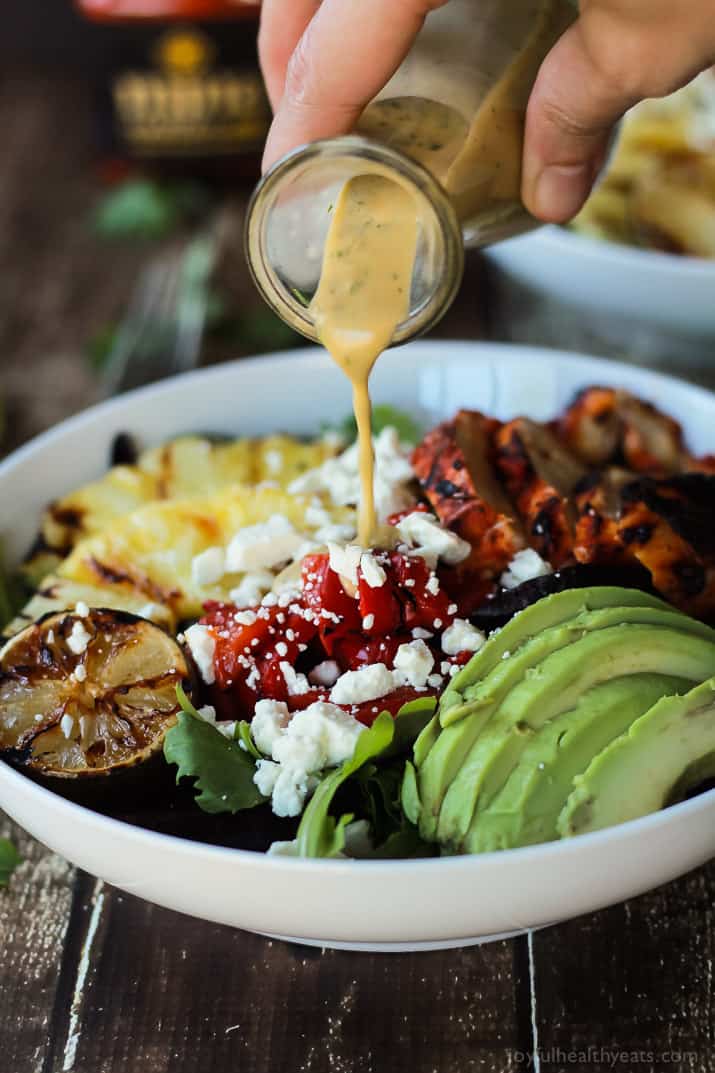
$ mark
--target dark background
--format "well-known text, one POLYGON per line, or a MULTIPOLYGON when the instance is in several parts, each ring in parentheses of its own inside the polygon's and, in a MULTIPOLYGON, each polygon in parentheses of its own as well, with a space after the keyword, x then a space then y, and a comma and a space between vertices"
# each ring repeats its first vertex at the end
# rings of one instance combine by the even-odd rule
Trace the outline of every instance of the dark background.
MULTIPOLYGON (((457 951, 381 956, 313 950, 251 936, 165 911, 100 883, 50 854, 0 815, 0 835, 13 837, 25 860, 0 898, 0 1073, 400 1073, 504 1073, 535 1068, 534 1053, 540 1047, 542 1073, 606 1073, 715 1073, 715 863, 623 905, 518 939, 457 951)), ((92 86, 112 56, 112 32, 84 24, 62 0, 12 0, 3 4, 0 57, 0 454, 98 398, 99 386, 90 343, 122 316, 141 269, 157 254, 157 244, 133 239, 106 243, 91 225, 104 189, 92 86)), ((463 290, 438 333, 465 337, 528 338, 590 348, 579 317, 510 295, 507 316, 500 316, 494 290, 483 275, 481 257, 470 254, 463 290)), ((244 333, 227 341, 210 359, 272 349, 255 331, 266 313, 247 276, 237 240, 230 294, 244 333)), ((250 182, 227 192, 239 224, 250 182)))

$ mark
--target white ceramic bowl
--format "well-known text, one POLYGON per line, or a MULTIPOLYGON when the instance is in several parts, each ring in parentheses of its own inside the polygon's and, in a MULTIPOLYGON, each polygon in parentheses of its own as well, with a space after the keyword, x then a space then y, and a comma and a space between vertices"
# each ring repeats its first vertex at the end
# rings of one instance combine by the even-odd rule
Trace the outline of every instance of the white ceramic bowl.
MULTIPOLYGON (((290 859, 216 847, 158 834, 112 820, 61 799, 0 763, 0 806, 40 841, 81 867, 127 891, 176 910, 250 930, 326 945, 371 949, 414 949, 466 944, 559 921, 633 896, 699 865, 715 854, 715 791, 654 815, 608 830, 562 842, 499 853, 439 860, 361 862, 290 859)), ((105 403, 45 434, 0 465, 3 534, 17 557, 30 545, 43 503, 104 471, 112 437, 124 429, 151 443, 190 429, 249 435, 278 430, 313 434, 321 420, 343 417, 350 403, 349 386, 321 352, 310 350, 223 366, 187 376, 105 403)), ((536 418, 549 418, 582 386, 595 382, 622 385, 661 405, 685 423, 693 449, 702 452, 715 447, 715 397, 690 385, 625 366, 543 350, 493 345, 421 342, 387 354, 374 373, 374 397, 436 420, 465 405, 506 417, 522 411, 536 418)))
POLYGON ((624 317, 649 326, 696 337, 715 337, 715 262, 638 249, 595 239, 556 226, 548 226, 489 248, 487 255, 508 277, 537 291, 587 311, 624 317))

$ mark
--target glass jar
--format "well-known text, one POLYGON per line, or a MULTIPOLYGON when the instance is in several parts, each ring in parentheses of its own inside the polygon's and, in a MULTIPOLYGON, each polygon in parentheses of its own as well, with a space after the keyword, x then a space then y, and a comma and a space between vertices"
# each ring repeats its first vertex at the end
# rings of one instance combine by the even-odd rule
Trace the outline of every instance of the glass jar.
POLYGON ((332 205, 345 182, 357 175, 376 172, 393 178, 411 192, 419 210, 420 236, 407 319, 394 331, 393 343, 402 342, 429 329, 449 307, 461 281, 464 245, 481 246, 524 232, 537 225, 522 204, 520 194, 524 122, 529 95, 544 57, 578 13, 573 0, 452 0, 428 16, 406 60, 364 112, 354 135, 317 142, 298 148, 277 162, 260 182, 250 203, 246 226, 246 256, 259 289, 271 307, 296 330, 315 341, 317 335, 309 304, 318 284, 332 205))

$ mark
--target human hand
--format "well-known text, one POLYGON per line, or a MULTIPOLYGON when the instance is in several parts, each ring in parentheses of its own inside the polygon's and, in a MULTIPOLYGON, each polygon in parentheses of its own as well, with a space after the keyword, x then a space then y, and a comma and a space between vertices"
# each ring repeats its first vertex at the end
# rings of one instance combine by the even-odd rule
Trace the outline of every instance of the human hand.
POLYGON ((264 153, 264 169, 295 146, 318 139, 350 133, 365 107, 384 86, 403 61, 427 14, 445 4, 448 0, 390 0, 390 18, 385 17, 385 0, 272 0, 263 0, 259 38, 259 55, 268 93, 275 115, 264 153))
MULTIPOLYGON (((665 95, 679 88, 715 61, 715 0, 582 0, 580 17, 554 47, 542 66, 528 106, 524 153, 522 195, 527 208, 540 219, 562 223, 580 210, 604 161, 612 127, 627 109, 645 97, 665 95)), ((264 0, 258 50, 275 117, 265 149, 264 168, 298 144, 351 132, 364 107, 381 89, 403 61, 426 16, 449 0, 393 0, 390 20, 385 20, 383 0, 264 0)))
POLYGON ((542 220, 562 223, 575 215, 583 205, 604 162, 612 127, 631 106, 648 97, 662 97, 680 88, 715 61, 715 0, 581 0, 581 15, 556 44, 543 63, 530 98, 527 115, 522 186, 522 197, 528 209, 542 220))

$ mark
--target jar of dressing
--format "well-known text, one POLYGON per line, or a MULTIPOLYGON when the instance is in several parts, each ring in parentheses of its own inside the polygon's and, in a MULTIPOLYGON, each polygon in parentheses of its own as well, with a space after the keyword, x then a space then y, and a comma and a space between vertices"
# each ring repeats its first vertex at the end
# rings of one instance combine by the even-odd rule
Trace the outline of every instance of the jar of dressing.
MULTIPOLYGON (((529 95, 544 57, 578 13, 573 0, 453 0, 430 14, 402 66, 364 112, 354 134, 301 146, 278 161, 257 186, 249 208, 245 232, 248 261, 260 292, 277 313, 297 331, 316 341, 321 335, 314 302, 326 256, 358 255, 350 245, 335 243, 336 208, 354 179, 366 184, 368 210, 376 189, 380 198, 409 199, 409 216, 417 221, 416 235, 410 235, 412 272, 404 315, 391 331, 387 345, 403 342, 431 328, 449 307, 461 281, 464 245, 481 246, 524 232, 537 225, 521 203, 520 192, 524 121, 529 95)), ((371 211, 359 224, 362 229, 391 226, 393 244, 401 243, 400 212, 387 211, 382 223, 374 224, 371 211)), ((369 250, 363 250, 363 269, 370 268, 369 250)), ((362 286, 358 274, 348 288, 362 286)))

